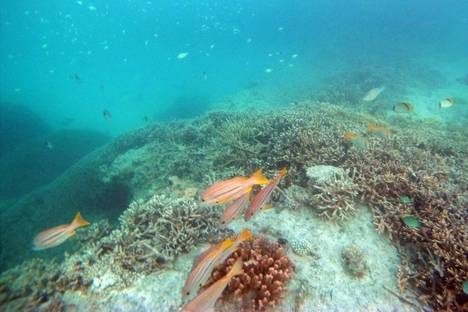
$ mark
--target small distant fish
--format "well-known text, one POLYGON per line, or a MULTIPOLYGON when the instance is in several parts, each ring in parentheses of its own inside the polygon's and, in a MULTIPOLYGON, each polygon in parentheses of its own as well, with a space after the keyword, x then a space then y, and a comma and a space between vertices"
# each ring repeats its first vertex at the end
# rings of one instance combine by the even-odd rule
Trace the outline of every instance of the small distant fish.
POLYGON ((295 54, 291 55, 291 58, 297 58, 298 56, 298 54, 295 54))
POLYGON ((202 195, 202 199, 205 203, 210 204, 223 204, 236 199, 251 191, 251 188, 256 185, 266 185, 269 181, 263 174, 261 169, 259 169, 249 177, 235 177, 230 179, 217 182, 204 191, 202 195))
POLYGON ((41 232, 37 234, 33 241, 33 250, 41 250, 54 247, 59 245, 66 241, 67 239, 76 234, 75 231, 77 228, 89 225, 90 223, 81 217, 80 213, 78 212, 73 220, 70 224, 66 224, 54 227, 41 232))
POLYGON ((271 73, 273 70, 270 68, 266 68, 265 71, 265 73, 271 73))
POLYGON ((271 180, 269 184, 262 189, 256 194, 251 203, 245 214, 245 220, 249 220, 258 210, 263 208, 270 198, 273 192, 278 185, 281 179, 285 176, 287 172, 287 167, 280 170, 278 175, 271 180))
POLYGON ((46 148, 50 150, 51 150, 55 147, 54 146, 50 141, 46 141, 45 144, 46 148))
POLYGON ((188 303, 182 308, 181 312, 203 312, 214 311, 214 307, 216 302, 221 295, 224 290, 233 277, 243 273, 243 262, 242 258, 238 258, 230 270, 225 276, 214 283, 202 292, 196 297, 188 303))
POLYGON ((251 239, 252 234, 249 230, 245 229, 233 239, 229 238, 218 244, 211 246, 200 255, 195 262, 182 291, 183 297, 188 296, 192 293, 197 291, 209 278, 214 268, 219 264, 225 261, 239 246, 244 241, 251 239))
POLYGON ((206 81, 208 80, 208 76, 206 72, 204 70, 203 75, 203 80, 206 81))
POLYGON ((382 87, 374 88, 368 91, 364 97, 363 96, 363 101, 370 102, 375 100, 385 89, 385 88, 383 85, 382 87))
POLYGON ((76 82, 81 82, 81 78, 77 73, 73 73, 75 74, 70 75, 70 79, 73 80, 78 81, 76 82))
POLYGON ((92 5, 89 5, 88 8, 90 11, 96 11, 96 7, 92 5))
POLYGON ((343 137, 343 138, 345 142, 349 143, 355 147, 359 149, 364 149, 367 145, 367 139, 365 138, 361 135, 351 131, 346 131, 343 137))
POLYGON ((112 116, 111 112, 106 109, 104 109, 102 114, 103 114, 104 119, 106 119, 106 120, 111 118, 112 116))
POLYGON ((393 132, 393 131, 385 126, 373 124, 368 124, 368 128, 367 128, 369 133, 373 133, 383 137, 387 137, 391 135, 393 132))
POLYGON ((144 122, 149 122, 149 118, 146 114, 143 118, 144 122))
POLYGON ((393 111, 399 113, 409 113, 414 111, 414 105, 408 102, 401 102, 396 104, 393 107, 393 111))
POLYGON ((183 53, 179 53, 177 56, 177 59, 182 59, 186 58, 189 54, 188 52, 181 52, 183 53))
POLYGON ((439 108, 441 108, 443 109, 451 107, 455 103, 453 98, 449 98, 451 97, 444 99, 439 102, 439 108))

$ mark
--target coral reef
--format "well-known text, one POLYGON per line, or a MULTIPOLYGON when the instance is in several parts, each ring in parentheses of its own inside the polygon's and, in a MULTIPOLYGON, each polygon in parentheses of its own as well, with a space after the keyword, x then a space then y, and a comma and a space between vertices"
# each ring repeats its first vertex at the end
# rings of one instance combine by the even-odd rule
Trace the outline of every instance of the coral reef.
POLYGON ((364 276, 368 270, 368 266, 363 251, 355 245, 349 245, 344 248, 342 252, 342 256, 343 264, 347 272, 351 274, 352 276, 360 278, 364 276))
MULTIPOLYGON (((79 265, 82 269, 82 282, 97 288, 113 287, 134 274, 145 274, 158 270, 164 262, 188 250, 197 242, 220 238, 224 235, 215 229, 215 212, 197 205, 193 199, 199 189, 222 177, 247 174, 261 167, 269 174, 285 166, 290 169, 282 187, 287 189, 274 195, 273 202, 298 207, 309 206, 324 217, 343 221, 355 212, 355 204, 358 200, 371 207, 377 229, 388 234, 408 261, 408 270, 401 272, 401 279, 420 290, 416 298, 438 310, 460 310, 465 301, 461 284, 468 279, 466 257, 468 244, 466 231, 468 182, 468 155, 467 130, 452 125, 446 126, 436 122, 416 120, 408 116, 391 116, 384 121, 363 113, 325 103, 302 102, 263 114, 214 112, 196 120, 153 125, 123 136, 71 170, 52 186, 16 203, 1 215, 7 225, 1 243, 1 265, 11 265, 26 250, 31 236, 38 226, 30 226, 29 219, 39 224, 44 221, 43 207, 47 207, 52 219, 68 214, 63 207, 75 210, 79 207, 87 207, 97 215, 120 215, 131 199, 139 198, 147 199, 152 190, 169 188, 170 196, 153 198, 147 205, 142 202, 135 203, 121 218, 122 225, 110 235, 96 242, 89 242, 79 255, 66 258, 67 274, 79 265), (343 135, 348 130, 365 137, 368 143, 364 149, 357 149, 343 142, 343 135), (389 124, 395 131, 385 137, 366 134, 368 124, 389 124), (328 183, 319 182, 309 169, 315 166, 334 166, 318 168, 333 172, 328 183), (30 218, 20 227, 27 229, 17 241, 15 220, 30 213, 30 218), (404 215, 414 216, 422 225, 418 228, 410 228, 401 221, 404 215), (34 209, 39 201, 41 209, 34 209), (96 192, 81 191, 92 189, 96 192)), ((385 78, 371 77, 368 88, 385 82, 385 78)), ((367 90, 367 86, 350 97, 352 101, 367 90)))
POLYGON ((286 256, 282 247, 278 244, 270 241, 263 237, 255 236, 252 240, 242 243, 239 250, 232 255, 222 264, 213 271, 211 280, 208 284, 208 286, 224 276, 239 256, 244 260, 244 273, 232 279, 222 296, 223 301, 234 298, 241 311, 264 311, 277 305, 285 293, 288 281, 292 276, 294 268, 290 259, 286 256))

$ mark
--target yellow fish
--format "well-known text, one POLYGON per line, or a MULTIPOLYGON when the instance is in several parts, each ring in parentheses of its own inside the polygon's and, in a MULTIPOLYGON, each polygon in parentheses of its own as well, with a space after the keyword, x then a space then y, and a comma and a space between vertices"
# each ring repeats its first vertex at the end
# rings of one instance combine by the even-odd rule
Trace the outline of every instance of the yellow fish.
POLYGON ((227 274, 227 275, 215 282, 182 308, 181 312, 210 312, 214 311, 214 306, 216 302, 232 278, 233 277, 243 273, 243 260, 239 257, 227 274))
POLYGON ((203 286, 210 276, 215 266, 225 261, 239 246, 243 241, 248 240, 253 236, 249 230, 245 229, 234 239, 229 238, 218 244, 212 246, 202 253, 196 261, 187 279, 182 292, 182 296, 189 296, 193 291, 197 291, 199 287, 203 286))
POLYGON ((60 225, 43 231, 36 235, 33 241, 33 250, 41 250, 54 247, 59 245, 66 241, 70 237, 76 234, 74 230, 80 227, 89 225, 90 223, 81 217, 80 213, 78 212, 72 222, 69 224, 60 225))
POLYGON ((241 197, 250 191, 253 186, 258 185, 266 185, 269 181, 263 174, 261 169, 259 169, 249 177, 235 177, 230 179, 217 182, 208 188, 202 195, 202 199, 205 203, 210 204, 223 204, 241 197))

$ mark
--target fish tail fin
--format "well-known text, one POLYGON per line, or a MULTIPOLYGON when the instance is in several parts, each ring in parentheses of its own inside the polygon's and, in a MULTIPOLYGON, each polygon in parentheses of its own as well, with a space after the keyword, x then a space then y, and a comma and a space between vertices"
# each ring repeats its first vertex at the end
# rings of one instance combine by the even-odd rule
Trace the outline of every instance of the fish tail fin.
POLYGON ((288 170, 288 169, 287 167, 283 167, 279 172, 279 176, 284 177, 286 174, 288 170))
POLYGON ((76 228, 89 225, 91 223, 87 221, 81 216, 80 212, 78 212, 75 216, 75 217, 72 222, 72 225, 76 226, 74 227, 76 228))
POLYGON ((238 258, 237 260, 231 268, 229 272, 227 273, 226 277, 227 279, 231 279, 232 277, 243 273, 243 262, 242 258, 238 258))
POLYGON ((238 236, 238 240, 240 241, 244 241, 248 240, 252 237, 252 233, 247 229, 244 229, 238 236))
POLYGON ((251 179, 255 181, 256 184, 264 185, 269 183, 269 181, 264 175, 262 171, 262 169, 259 169, 253 173, 251 177, 251 179))

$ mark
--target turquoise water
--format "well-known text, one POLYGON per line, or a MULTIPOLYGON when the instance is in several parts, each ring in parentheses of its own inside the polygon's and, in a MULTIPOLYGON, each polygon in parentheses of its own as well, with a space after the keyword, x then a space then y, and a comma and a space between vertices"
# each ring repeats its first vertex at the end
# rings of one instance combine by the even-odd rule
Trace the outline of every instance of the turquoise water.
POLYGON ((462 1, 261 1, 122 1, 115 2, 102 1, 6 1, 2 3, 1 54, 1 101, 26 104, 53 126, 58 127, 65 122, 71 127, 94 129, 114 134, 142 126, 145 116, 155 119, 179 117, 171 105, 181 105, 181 116, 198 114, 228 95, 237 93, 254 83, 269 88, 271 98, 285 97, 290 100, 313 95, 319 81, 338 71, 351 71, 365 68, 375 73, 386 67, 399 67, 410 72, 413 80, 425 79, 411 67, 414 63, 453 83, 455 79, 466 75, 468 49, 466 3, 462 1), (106 108, 113 113, 112 122, 104 123, 101 112, 106 108), (178 53, 189 53, 185 59, 177 59, 178 53), (273 71, 269 74, 264 71, 269 68, 273 71), (192 107, 192 100, 199 108, 192 107))
MULTIPOLYGON (((198 195, 210 184, 222 178, 249 174, 262 166, 270 180, 282 167, 292 166, 282 188, 307 185, 307 169, 311 164, 353 168, 347 161, 349 143, 360 146, 361 153, 382 143, 366 132, 368 124, 384 124, 387 128, 377 134, 384 138, 399 135, 388 149, 402 153, 401 163, 410 153, 404 148, 421 148, 424 155, 432 155, 446 167, 435 173, 428 170, 437 162, 430 157, 414 165, 413 172, 429 172, 438 178, 445 173, 452 184, 442 190, 466 200, 466 165, 463 161, 468 115, 468 1, 337 0, 181 1, 131 0, 119 1, 87 0, 7 1, 0 3, 0 215, 3 220, 0 235, 0 269, 4 271, 33 258, 62 261, 66 253, 78 252, 109 233, 104 221, 118 229, 120 217, 133 200, 147 201, 152 195, 161 193, 187 197, 199 204, 198 195), (94 224, 102 221, 106 230, 94 229, 55 248, 37 252, 31 249, 32 238, 39 231, 71 221, 78 210, 94 224), (333 115, 323 107, 337 105, 336 116, 320 125, 322 132, 306 132, 321 143, 315 145, 302 142, 290 146, 268 134, 275 133, 293 140, 284 133, 298 124, 305 128, 310 126, 294 116, 297 103, 309 105, 325 116, 333 115), (302 153, 288 154, 296 146, 303 146, 303 152, 334 142, 339 139, 337 152, 326 159, 315 156, 302 163, 302 153), (410 103, 415 110, 407 114, 395 113, 393 106, 402 102, 410 103), (369 102, 362 100, 369 90, 380 87, 384 91, 369 102), (419 124, 427 137, 407 138, 419 129, 419 124), (451 98, 455 104, 441 109, 440 101, 451 98), (284 120, 277 116, 282 108, 287 115, 284 120), (282 127, 283 132, 268 127, 272 124, 282 127), (343 143, 342 136, 352 137, 362 135, 343 143), (332 142, 318 137, 324 132, 332 142)), ((383 243, 383 256, 389 256, 384 265, 395 265, 402 256, 383 243)), ((299 105, 296 112, 312 123, 317 120, 299 105)), ((292 198, 287 192, 273 197, 275 203, 292 198)), ((365 233, 374 233, 365 213, 357 218, 368 222, 365 233)), ((181 257, 181 263, 192 261, 189 248, 181 257)), ((279 240, 280 227, 265 234, 279 240)), ((358 231, 360 226, 353 223, 344 232, 358 231)), ((381 237, 369 238, 376 250, 381 237)), ((292 227, 307 224, 288 219, 292 227)), ((232 231, 240 232, 241 226, 236 224, 232 231)), ((313 224, 327 230, 327 224, 313 224)), ((328 237, 328 244, 338 243, 328 237)))

